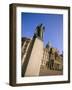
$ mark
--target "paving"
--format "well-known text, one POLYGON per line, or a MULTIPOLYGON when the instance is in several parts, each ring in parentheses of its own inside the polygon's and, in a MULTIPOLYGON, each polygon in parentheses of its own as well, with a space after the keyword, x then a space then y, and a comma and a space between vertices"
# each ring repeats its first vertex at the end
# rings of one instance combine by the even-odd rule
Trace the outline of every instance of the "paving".
POLYGON ((47 76, 58 75, 62 75, 63 73, 63 71, 52 70, 45 68, 41 69, 40 68, 40 72, 39 76, 47 76))

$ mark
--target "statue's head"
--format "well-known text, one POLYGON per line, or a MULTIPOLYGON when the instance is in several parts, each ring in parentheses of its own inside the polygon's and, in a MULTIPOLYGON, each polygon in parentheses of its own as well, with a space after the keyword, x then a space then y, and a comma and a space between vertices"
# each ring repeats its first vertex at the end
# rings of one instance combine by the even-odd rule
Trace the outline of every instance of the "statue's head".
POLYGON ((45 27, 42 23, 38 26, 40 28, 38 29, 45 31, 45 27))

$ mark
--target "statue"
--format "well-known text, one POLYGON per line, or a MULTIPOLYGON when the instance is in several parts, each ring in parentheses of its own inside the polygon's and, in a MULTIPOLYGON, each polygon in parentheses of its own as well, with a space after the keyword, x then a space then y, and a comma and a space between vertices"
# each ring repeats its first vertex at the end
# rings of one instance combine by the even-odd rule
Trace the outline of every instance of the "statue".
POLYGON ((37 26, 36 29, 35 35, 41 39, 43 40, 43 33, 45 30, 45 26, 44 28, 43 24, 41 24, 37 26))

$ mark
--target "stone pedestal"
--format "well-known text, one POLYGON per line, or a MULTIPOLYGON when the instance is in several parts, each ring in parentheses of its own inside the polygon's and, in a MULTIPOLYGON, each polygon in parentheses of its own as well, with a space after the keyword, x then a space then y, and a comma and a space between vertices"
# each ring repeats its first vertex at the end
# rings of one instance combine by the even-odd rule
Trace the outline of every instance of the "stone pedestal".
POLYGON ((30 56, 28 64, 26 69, 25 76, 38 76, 39 74, 41 62, 43 54, 43 41, 38 38, 36 38, 32 49, 31 56, 30 56))

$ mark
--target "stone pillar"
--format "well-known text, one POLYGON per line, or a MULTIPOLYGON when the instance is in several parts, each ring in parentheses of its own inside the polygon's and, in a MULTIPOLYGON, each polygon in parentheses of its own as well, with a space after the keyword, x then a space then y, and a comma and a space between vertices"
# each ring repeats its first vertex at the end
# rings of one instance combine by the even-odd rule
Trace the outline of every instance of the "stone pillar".
POLYGON ((26 69, 25 76, 39 76, 40 67, 43 54, 43 41, 38 38, 36 38, 33 46, 31 54, 29 60, 28 64, 26 69))

